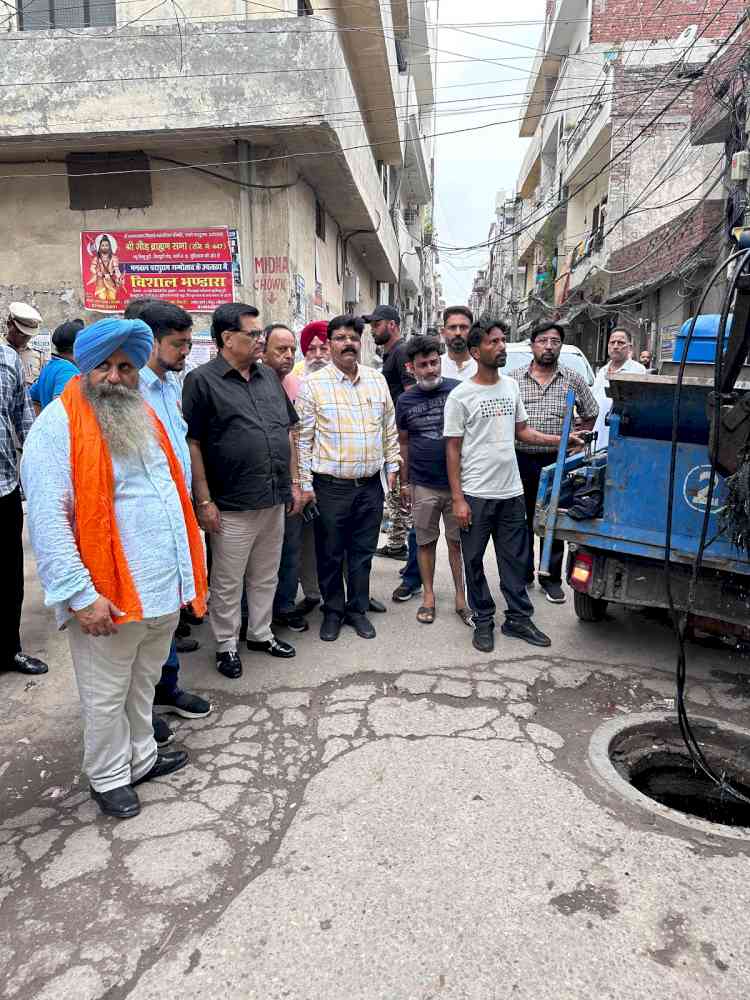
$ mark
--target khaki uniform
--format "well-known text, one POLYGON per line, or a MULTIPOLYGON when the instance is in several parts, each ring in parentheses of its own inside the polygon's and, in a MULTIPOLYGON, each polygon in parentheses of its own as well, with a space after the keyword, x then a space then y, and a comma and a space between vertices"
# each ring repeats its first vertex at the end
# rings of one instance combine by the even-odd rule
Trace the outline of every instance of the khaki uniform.
POLYGON ((38 378, 44 363, 44 357, 41 351, 28 347, 18 350, 9 344, 5 335, 3 335, 0 340, 5 345, 16 351, 21 362, 24 374, 24 380, 26 387, 32 385, 38 378))

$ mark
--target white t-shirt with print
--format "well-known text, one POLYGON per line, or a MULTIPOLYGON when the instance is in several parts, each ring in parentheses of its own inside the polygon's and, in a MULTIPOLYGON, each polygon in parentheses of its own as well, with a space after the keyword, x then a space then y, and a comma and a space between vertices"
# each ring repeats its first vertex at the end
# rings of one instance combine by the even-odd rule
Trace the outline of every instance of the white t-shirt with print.
POLYGON ((455 388, 446 400, 444 420, 444 436, 449 437, 462 437, 461 483, 464 494, 483 499, 508 499, 522 495, 523 491, 515 450, 515 425, 527 421, 527 414, 520 396, 520 388, 517 381, 500 373, 498 382, 493 386, 480 385, 472 380, 463 383, 455 388))

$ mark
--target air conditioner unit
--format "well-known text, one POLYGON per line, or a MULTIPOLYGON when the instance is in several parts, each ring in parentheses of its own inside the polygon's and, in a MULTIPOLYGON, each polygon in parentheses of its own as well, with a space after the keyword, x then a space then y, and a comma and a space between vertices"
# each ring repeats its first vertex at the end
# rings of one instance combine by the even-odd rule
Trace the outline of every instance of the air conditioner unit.
POLYGON ((359 302, 360 296, 360 287, 358 275, 353 273, 346 273, 344 280, 344 299, 345 303, 355 303, 359 302))

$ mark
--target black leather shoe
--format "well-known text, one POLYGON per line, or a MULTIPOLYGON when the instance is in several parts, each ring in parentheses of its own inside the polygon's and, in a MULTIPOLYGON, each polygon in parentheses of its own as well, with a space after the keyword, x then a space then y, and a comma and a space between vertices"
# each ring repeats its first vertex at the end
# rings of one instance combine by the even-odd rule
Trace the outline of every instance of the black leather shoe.
POLYGON ((531 620, 511 621, 506 620, 503 624, 501 628, 502 633, 507 637, 518 638, 532 645, 540 647, 547 647, 551 646, 551 639, 537 628, 531 620))
POLYGON ((101 793, 91 788, 91 797, 98 805, 102 813, 120 819, 125 819, 137 816, 140 811, 140 804, 137 794, 130 785, 124 785, 101 793))
POLYGON ((373 598, 370 598, 368 610, 372 613, 386 613, 387 609, 385 605, 381 602, 373 598))
POLYGON ((494 628, 490 625, 480 625, 475 628, 472 640, 473 647, 481 652, 488 653, 493 651, 494 647, 494 628))
POLYGON ((154 765, 143 775, 138 779, 132 782, 132 786, 135 787, 144 782, 175 772, 186 766, 189 761, 189 757, 186 751, 173 751, 164 753, 158 753, 154 765))
POLYGON ((190 626, 199 626, 203 623, 204 619, 203 617, 198 617, 193 611, 191 607, 187 608, 182 608, 180 614, 180 622, 184 623, 190 626))
POLYGON ((320 599, 306 597, 295 606, 295 612, 304 616, 308 614, 317 607, 320 605, 320 599))
POLYGON ((179 638, 185 638, 189 637, 191 633, 191 629, 190 625, 185 622, 179 621, 177 626, 175 630, 175 636, 179 638))
POLYGON ((263 652, 274 657, 283 658, 291 658, 295 656, 296 652, 295 648, 291 645, 275 638, 262 642, 247 640, 246 645, 248 650, 254 652, 263 652))
POLYGON ((340 617, 334 613, 329 613, 324 615, 319 634, 322 641, 336 641, 339 636, 342 622, 340 617))
POLYGON ((376 637, 376 630, 365 614, 357 613, 348 613, 344 619, 344 623, 354 628, 358 636, 367 639, 372 639, 376 637))
POLYGON ((242 663, 238 654, 236 651, 229 651, 216 654, 216 660, 217 670, 225 676, 231 679, 236 679, 242 676, 242 663))
POLYGON ((178 654, 184 654, 194 652, 200 647, 200 643, 196 639, 188 638, 175 637, 175 649, 178 654))
POLYGON ((48 673, 48 665, 39 659, 21 652, 16 654, 10 664, 10 669, 28 675, 38 675, 48 673))

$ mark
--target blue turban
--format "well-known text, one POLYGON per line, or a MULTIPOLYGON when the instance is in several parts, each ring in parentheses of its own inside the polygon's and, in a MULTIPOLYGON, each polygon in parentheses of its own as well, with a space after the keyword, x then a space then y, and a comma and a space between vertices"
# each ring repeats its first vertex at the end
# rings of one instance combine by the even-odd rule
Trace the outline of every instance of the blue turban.
POLYGON ((148 360, 153 346, 153 334, 148 325, 140 319, 130 320, 112 317, 100 320, 82 330, 78 335, 74 344, 74 358, 82 373, 87 374, 108 358, 119 349, 123 350, 138 369, 142 368, 148 360))

